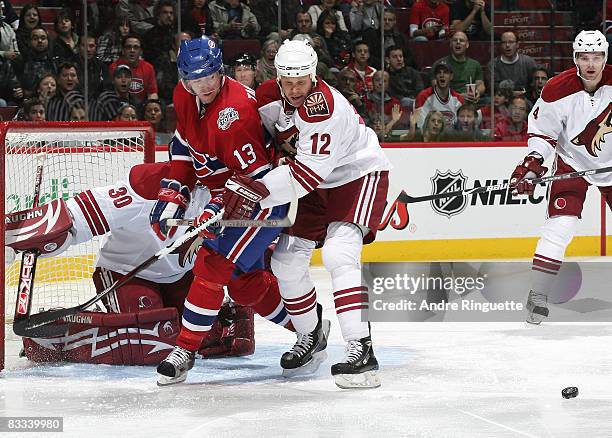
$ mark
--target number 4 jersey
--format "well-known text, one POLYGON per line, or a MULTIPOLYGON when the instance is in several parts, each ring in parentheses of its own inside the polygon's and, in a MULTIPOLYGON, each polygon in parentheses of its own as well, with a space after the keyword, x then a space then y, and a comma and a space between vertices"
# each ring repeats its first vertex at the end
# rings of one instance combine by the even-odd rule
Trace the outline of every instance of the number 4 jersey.
MULTIPOLYGON (((537 152, 546 159, 555 152, 570 166, 578 171, 604 167, 612 165, 612 66, 606 65, 600 82, 596 90, 591 94, 585 91, 583 84, 576 74, 576 68, 567 70, 548 81, 529 116, 528 143, 528 152, 537 152)), ((597 186, 612 186, 612 173, 602 173, 583 177, 590 183, 597 186)))
POLYGON ((298 198, 302 197, 317 188, 334 188, 354 181, 372 172, 390 170, 391 164, 384 154, 374 131, 366 126, 363 120, 342 94, 319 78, 316 85, 312 90, 301 107, 297 109, 287 104, 283 98, 276 80, 269 80, 260 85, 257 90, 257 101, 261 118, 266 130, 275 137, 277 144, 288 142, 297 149, 297 154, 288 166, 280 166, 261 178, 272 194, 261 203, 264 208, 289 202, 293 197, 294 191, 298 198))
MULTIPOLYGON (((161 179, 167 177, 171 166, 167 162, 136 165, 132 168, 126 181, 118 181, 113 185, 86 190, 69 199, 66 204, 73 218, 74 245, 91 240, 95 236, 108 235, 104 240, 96 265, 117 272, 124 274, 182 235, 185 229, 180 227, 174 237, 162 242, 156 236, 149 223, 149 214, 156 201, 161 179)), ((171 283, 180 279, 193 266, 194 253, 172 254, 154 263, 148 268, 139 273, 137 277, 160 283, 171 283)), ((192 217, 203 208, 210 197, 209 191, 199 186, 192 192, 192 200, 185 217, 192 217)))

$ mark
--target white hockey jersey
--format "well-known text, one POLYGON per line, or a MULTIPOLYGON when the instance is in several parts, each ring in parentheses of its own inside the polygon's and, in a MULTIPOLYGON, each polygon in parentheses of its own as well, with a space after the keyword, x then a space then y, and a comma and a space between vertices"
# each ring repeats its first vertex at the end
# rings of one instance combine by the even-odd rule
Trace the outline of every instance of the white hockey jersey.
MULTIPOLYGON (((174 237, 162 241, 157 238, 149 223, 149 214, 157 199, 161 179, 167 177, 170 168, 169 163, 153 163, 133 166, 126 181, 118 181, 114 185, 90 189, 80 193, 66 202, 73 217, 74 245, 91 240, 95 236, 99 236, 112 233, 106 237, 96 262, 97 266, 124 274, 143 262, 162 248, 170 244, 185 232, 186 228, 179 228, 174 237)), ((178 254, 170 254, 139 273, 137 277, 160 283, 171 283, 178 280, 193 267, 194 254, 189 258, 186 254, 180 262, 178 254)), ((192 194, 192 201, 184 217, 193 217, 202 210, 210 198, 208 190, 198 185, 192 194)))
POLYGON ((280 166, 267 173, 261 180, 272 194, 260 203, 265 208, 286 203, 292 199, 295 192, 297 198, 302 197, 317 188, 332 188, 346 184, 372 172, 390 170, 392 166, 383 151, 373 130, 367 127, 360 116, 342 94, 319 78, 317 85, 307 97, 303 105, 297 109, 287 105, 281 95, 279 87, 275 80, 269 80, 260 85, 256 90, 259 112, 266 130, 273 136, 284 138, 295 136, 297 153, 294 160, 287 166, 280 166))
MULTIPOLYGON (((612 165, 612 66, 606 64, 602 79, 597 89, 592 95, 585 91, 582 81, 576 74, 576 67, 565 71, 552 79, 547 83, 529 115, 528 126, 528 152, 537 152, 546 159, 555 152, 569 165, 578 171, 604 167, 612 165)), ((590 183, 597 186, 612 186, 612 173, 603 173, 583 177, 590 183)))

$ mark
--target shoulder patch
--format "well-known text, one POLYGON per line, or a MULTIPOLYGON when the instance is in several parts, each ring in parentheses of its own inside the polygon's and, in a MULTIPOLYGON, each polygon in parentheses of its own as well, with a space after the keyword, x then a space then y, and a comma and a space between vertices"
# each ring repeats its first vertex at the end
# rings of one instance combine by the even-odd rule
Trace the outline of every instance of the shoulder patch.
POLYGON ((327 102, 323 93, 319 91, 311 94, 307 97, 304 104, 306 112, 309 117, 320 116, 326 116, 330 115, 330 111, 329 106, 327 102))
POLYGON ((219 111, 217 123, 220 130, 228 130, 231 124, 235 121, 239 119, 239 114, 237 110, 232 107, 229 107, 219 111))
POLYGON ((584 90, 582 82, 578 77, 576 73, 576 66, 563 72, 549 80, 544 87, 541 94, 541 98, 547 103, 551 103, 584 90))

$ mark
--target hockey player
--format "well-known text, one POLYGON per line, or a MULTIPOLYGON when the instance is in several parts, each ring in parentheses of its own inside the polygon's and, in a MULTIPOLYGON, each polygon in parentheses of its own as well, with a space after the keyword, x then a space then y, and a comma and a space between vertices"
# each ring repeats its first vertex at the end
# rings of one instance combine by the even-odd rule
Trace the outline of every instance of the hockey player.
MULTIPOLYGON (((548 81, 530 113, 528 123, 528 154, 512 173, 510 183, 515 194, 533 194, 534 186, 529 180, 544 175, 548 169, 543 166, 544 161, 554 154, 553 171, 555 175, 612 165, 612 67, 606 64, 609 43, 600 31, 581 31, 573 42, 573 56, 576 67, 565 71, 548 81)), ((581 178, 554 181, 549 188, 547 216, 534 254, 532 268, 532 285, 527 304, 527 323, 539 324, 549 313, 547 302, 553 281, 561 266, 567 246, 571 241, 581 214, 587 190, 590 185, 596 185, 612 209, 612 173, 602 173, 581 178)))
MULTIPOLYGON (((166 219, 183 217, 191 189, 197 181, 211 190, 212 198, 195 222, 200 224, 219 216, 224 206, 223 192, 226 180, 234 174, 257 179, 272 168, 263 141, 263 131, 253 90, 224 75, 221 51, 214 41, 204 36, 198 39, 182 42, 177 59, 177 64, 180 80, 175 89, 173 98, 176 112, 177 127, 170 145, 171 163, 169 179, 162 181, 157 202, 150 214, 150 223, 161 240, 173 235, 175 229, 166 227, 166 219)), ((263 296, 268 288, 262 262, 262 256, 268 246, 280 233, 279 228, 228 228, 223 231, 210 227, 201 233, 205 240, 197 255, 193 271, 194 278, 186 299, 181 328, 174 351, 158 367, 158 384, 167 385, 184 381, 188 371, 193 366, 194 354, 216 319, 224 297, 223 288, 232 282, 254 296, 263 296)), ((248 215, 254 219, 279 218, 286 215, 286 205, 267 209, 253 209, 248 215)))
MULTIPOLYGON (((37 208, 9 215, 7 223, 7 245, 19 250, 39 248, 43 258, 58 255, 71 246, 91 240, 95 236, 107 235, 96 262, 93 280, 98 292, 108 288, 123 275, 171 242, 161 242, 148 225, 148 214, 156 201, 159 184, 169 175, 170 163, 138 164, 131 169, 127 178, 112 185, 86 190, 67 200, 56 200, 37 208)), ((25 353, 30 359, 39 361, 58 360, 113 364, 158 364, 173 349, 180 326, 178 316, 182 313, 184 300, 193 278, 191 271, 196 250, 202 239, 198 238, 177 254, 171 254, 157 261, 124 286, 108 295, 105 304, 108 313, 85 312, 71 319, 66 336, 50 339, 24 339, 25 353)), ((236 287, 231 281, 227 290, 234 303, 224 305, 223 324, 217 323, 199 347, 199 353, 204 356, 250 355, 254 350, 252 310, 245 306, 250 306, 262 316, 292 330, 289 318, 282 304, 276 281, 271 273, 267 272, 263 275, 269 287, 264 295, 257 296, 248 289, 236 287)), ((201 211, 210 198, 209 191, 199 185, 194 189, 186 216, 192 217, 201 211)))
MULTIPOLYGON (((347 343, 345 359, 330 368, 337 385, 342 388, 380 386, 376 371, 379 365, 373 353, 369 322, 362 320, 362 311, 368 307, 367 289, 361 283, 360 257, 363 243, 372 243, 383 212, 388 188, 388 171, 391 166, 380 147, 375 133, 367 127, 351 105, 340 93, 316 76, 317 55, 310 45, 303 41, 284 41, 275 58, 277 79, 264 82, 257 90, 259 109, 265 128, 275 136, 278 144, 288 143, 298 150, 289 165, 275 168, 259 181, 233 180, 236 184, 242 184, 244 192, 269 193, 260 203, 262 209, 284 204, 295 194, 300 198, 297 218, 294 226, 281 236, 272 257, 272 269, 278 279, 282 296, 297 333, 297 343, 281 357, 281 366, 290 375, 311 364, 321 360, 326 344, 326 326, 317 311, 315 287, 309 275, 309 265, 312 252, 318 243, 322 244, 323 263, 331 275, 335 307, 343 337, 347 343)), ((240 206, 240 193, 227 191, 226 202, 240 206)))

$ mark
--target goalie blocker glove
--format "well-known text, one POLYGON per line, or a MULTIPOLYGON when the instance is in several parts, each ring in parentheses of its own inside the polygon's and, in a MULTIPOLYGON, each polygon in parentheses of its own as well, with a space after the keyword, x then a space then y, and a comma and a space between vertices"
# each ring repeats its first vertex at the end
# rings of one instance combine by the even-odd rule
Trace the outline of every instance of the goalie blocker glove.
POLYGON ((224 193, 225 209, 224 219, 251 219, 254 211, 258 203, 263 199, 270 195, 270 193, 264 184, 249 177, 244 175, 234 175, 227 180, 224 193))
POLYGON ((535 187, 530 181, 532 179, 542 177, 548 170, 548 168, 543 166, 543 158, 538 154, 530 154, 524 158, 523 162, 518 165, 513 172, 510 179, 510 187, 513 195, 517 195, 522 194, 531 195, 534 193, 535 187))
POLYGON ((191 196, 188 187, 181 184, 179 181, 163 178, 160 183, 161 188, 158 194, 158 199, 153 208, 149 217, 151 226, 160 240, 164 240, 168 237, 172 238, 176 231, 176 227, 167 227, 165 223, 165 219, 182 219, 189 204, 191 196))

